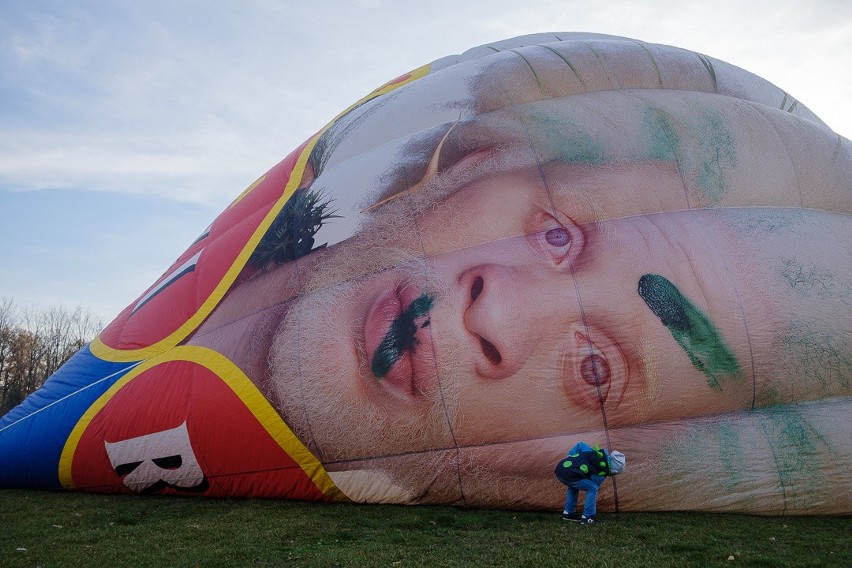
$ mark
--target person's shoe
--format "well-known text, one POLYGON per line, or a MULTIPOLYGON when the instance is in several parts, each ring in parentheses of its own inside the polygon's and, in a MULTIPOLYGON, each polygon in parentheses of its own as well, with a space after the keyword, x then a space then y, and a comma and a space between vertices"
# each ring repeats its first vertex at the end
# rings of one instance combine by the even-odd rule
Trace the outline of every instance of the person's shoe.
POLYGON ((575 512, 573 513, 564 513, 563 511, 562 520, 567 521, 581 522, 581 516, 580 514, 575 512))
POLYGON ((596 519, 596 516, 589 516, 583 515, 578 519, 580 523, 588 525, 597 524, 600 522, 596 519))

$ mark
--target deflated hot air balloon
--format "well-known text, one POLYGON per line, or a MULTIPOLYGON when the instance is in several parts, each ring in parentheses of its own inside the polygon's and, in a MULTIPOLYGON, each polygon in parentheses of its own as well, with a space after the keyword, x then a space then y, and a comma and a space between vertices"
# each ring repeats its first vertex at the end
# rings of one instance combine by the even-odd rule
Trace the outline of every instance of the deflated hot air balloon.
POLYGON ((629 465, 600 495, 603 510, 700 510, 782 514, 849 514, 852 510, 852 384, 852 145, 784 91, 737 67, 690 51, 621 38, 586 34, 541 34, 491 44, 426 65, 379 88, 347 110, 245 190, 140 298, 34 394, 0 421, 0 484, 95 491, 268 497, 385 503, 430 503, 520 509, 559 509, 565 495, 552 467, 579 440, 623 451, 629 465))

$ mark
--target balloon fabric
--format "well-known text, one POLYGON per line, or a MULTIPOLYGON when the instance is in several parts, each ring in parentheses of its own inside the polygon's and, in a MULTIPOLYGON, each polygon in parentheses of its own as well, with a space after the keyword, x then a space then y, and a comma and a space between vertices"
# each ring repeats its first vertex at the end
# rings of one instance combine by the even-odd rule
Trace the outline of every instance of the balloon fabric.
POLYGON ((597 34, 557 33, 510 38, 437 60, 385 84, 355 103, 239 194, 169 269, 39 389, 0 420, 0 486, 60 488, 97 492, 249 497, 557 510, 565 495, 552 467, 580 440, 625 453, 628 466, 600 490, 602 511, 694 510, 778 514, 852 514, 852 146, 788 93, 751 73, 708 56, 677 48, 597 34))

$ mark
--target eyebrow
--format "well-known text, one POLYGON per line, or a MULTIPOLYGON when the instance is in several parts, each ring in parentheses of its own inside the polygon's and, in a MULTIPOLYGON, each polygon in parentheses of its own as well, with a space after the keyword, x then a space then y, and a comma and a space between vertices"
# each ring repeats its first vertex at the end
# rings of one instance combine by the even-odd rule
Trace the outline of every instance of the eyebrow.
POLYGON ((420 190, 432 178, 440 174, 439 165, 441 152, 445 143, 453 129, 458 125, 458 121, 451 125, 441 138, 432 153, 427 164, 426 169, 421 179, 410 187, 395 194, 388 196, 361 210, 361 213, 368 212, 388 202, 420 190))
POLYGON ((437 173, 426 179, 424 183, 418 183, 387 197, 375 205, 361 210, 368 219, 374 215, 383 215, 387 213, 384 207, 392 207, 398 204, 418 216, 430 208, 440 204, 462 191, 468 186, 501 170, 500 162, 502 158, 495 147, 482 146, 468 151, 460 152, 437 173), (465 159, 477 152, 483 152, 482 158, 458 167, 465 159), (406 199, 403 205, 402 199, 406 199))
POLYGON ((400 163, 387 167, 386 184, 378 193, 374 202, 368 204, 361 209, 362 213, 369 213, 401 198, 417 194, 426 189, 433 203, 447 198, 466 185, 490 173, 508 168, 501 167, 501 162, 514 153, 510 147, 518 140, 509 132, 496 132, 492 126, 476 120, 460 120, 436 129, 403 145, 399 154, 402 158, 400 163), (483 158, 459 167, 465 159, 479 152, 483 152, 483 158), (417 166, 412 165, 412 157, 417 160, 417 166))

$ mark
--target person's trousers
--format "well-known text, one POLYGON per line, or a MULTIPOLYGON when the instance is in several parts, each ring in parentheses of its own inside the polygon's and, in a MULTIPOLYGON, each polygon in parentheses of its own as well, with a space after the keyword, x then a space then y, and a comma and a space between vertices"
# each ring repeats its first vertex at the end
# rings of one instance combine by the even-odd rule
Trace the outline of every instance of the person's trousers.
POLYGON ((567 484, 565 503, 563 513, 574 513, 578 501, 579 491, 585 491, 585 497, 583 514, 588 517, 596 515, 596 502, 599 486, 590 480, 585 479, 567 484))

